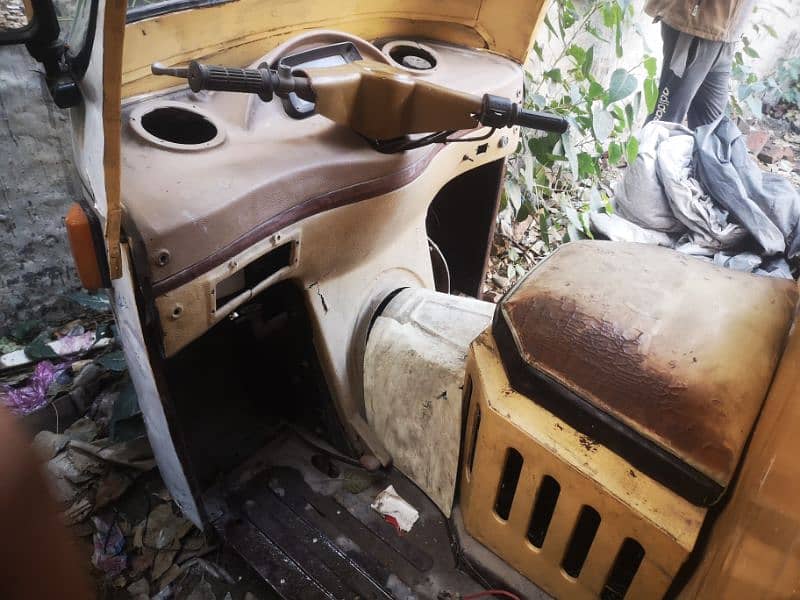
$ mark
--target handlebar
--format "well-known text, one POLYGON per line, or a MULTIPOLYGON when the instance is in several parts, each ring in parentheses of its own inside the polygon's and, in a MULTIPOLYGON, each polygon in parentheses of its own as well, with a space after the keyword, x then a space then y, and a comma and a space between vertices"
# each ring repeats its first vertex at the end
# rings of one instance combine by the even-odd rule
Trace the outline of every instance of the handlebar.
POLYGON ((275 94, 283 98, 293 92, 305 100, 314 101, 314 96, 307 78, 293 75, 290 69, 281 68, 274 70, 263 64, 256 69, 247 69, 203 64, 193 60, 187 68, 167 68, 157 62, 151 66, 151 72, 155 75, 165 75, 187 79, 190 87, 195 93, 202 90, 247 93, 255 94, 265 102, 270 102, 275 94))
POLYGON ((477 116, 481 124, 492 127, 510 127, 516 125, 548 132, 565 133, 569 127, 568 120, 550 113, 530 111, 521 109, 519 105, 507 98, 486 94, 483 97, 482 112, 477 116))
MULTIPOLYGON (((255 94, 265 102, 272 101, 274 94, 284 99, 291 93, 296 93, 301 99, 316 103, 317 99, 310 78, 293 74, 291 67, 283 65, 273 70, 264 62, 256 69, 246 69, 202 64, 193 60, 187 68, 168 68, 158 63, 152 65, 151 70, 154 75, 165 75, 187 79, 190 87, 193 91, 208 90, 247 93, 255 94)), ((568 122, 559 116, 547 113, 524 110, 516 103, 507 98, 486 94, 482 97, 481 112, 472 116, 481 124, 493 128, 511 127, 516 125, 548 132, 563 133, 568 130, 568 122)), ((448 96, 439 94, 441 100, 445 103, 448 96)), ((441 129, 450 129, 444 125, 441 129)))

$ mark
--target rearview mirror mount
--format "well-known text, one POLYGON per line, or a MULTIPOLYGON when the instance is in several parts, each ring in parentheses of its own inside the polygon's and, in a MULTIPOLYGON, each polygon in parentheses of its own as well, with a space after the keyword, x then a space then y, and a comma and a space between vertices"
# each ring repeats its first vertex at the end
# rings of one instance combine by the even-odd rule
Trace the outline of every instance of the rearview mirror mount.
POLYGON ((49 90, 57 106, 66 108, 77 105, 82 100, 77 83, 70 70, 66 60, 66 44, 60 38, 61 32, 56 13, 52 0, 0 0, 0 45, 25 44, 32 57, 43 64, 49 90))

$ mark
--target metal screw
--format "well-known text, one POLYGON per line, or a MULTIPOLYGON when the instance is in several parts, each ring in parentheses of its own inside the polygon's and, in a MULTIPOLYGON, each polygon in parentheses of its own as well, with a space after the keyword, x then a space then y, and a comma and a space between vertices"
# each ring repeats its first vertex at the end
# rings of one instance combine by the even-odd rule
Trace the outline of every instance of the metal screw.
POLYGON ((166 266, 169 262, 171 257, 170 252, 166 249, 159 249, 155 254, 154 258, 154 262, 157 266, 162 267, 166 266))
POLYGON ((509 142, 508 136, 504 135, 499 139, 498 144, 498 148, 503 148, 507 146, 509 142))

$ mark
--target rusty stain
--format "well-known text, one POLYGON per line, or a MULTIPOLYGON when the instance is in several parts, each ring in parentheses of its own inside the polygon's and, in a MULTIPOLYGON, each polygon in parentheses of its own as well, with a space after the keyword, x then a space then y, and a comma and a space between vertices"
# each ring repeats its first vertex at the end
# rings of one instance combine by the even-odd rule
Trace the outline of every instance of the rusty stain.
POLYGON ((597 442, 596 442, 587 436, 581 435, 579 438, 579 442, 584 449, 589 452, 596 452, 597 450, 596 445, 597 447, 597 442))
POLYGON ((728 445, 726 434, 720 430, 720 423, 730 422, 731 417, 723 407, 712 403, 713 392, 698 386, 691 389, 666 368, 659 373, 645 363, 646 354, 640 349, 644 335, 626 336, 612 322, 596 318, 581 311, 572 298, 541 294, 521 299, 509 298, 504 306, 510 323, 517 333, 527 362, 552 374, 560 381, 568 381, 568 387, 578 390, 601 410, 608 410, 649 437, 662 438, 689 462, 700 465, 706 473, 732 473, 737 455, 728 445))
MULTIPOLYGON (((670 311, 686 306, 712 292, 718 297, 744 281, 741 276, 659 249, 636 249, 609 242, 580 242, 566 245, 541 264, 502 303, 502 313, 519 346, 521 358, 536 370, 543 372, 596 407, 725 486, 730 480, 762 399, 752 394, 743 397, 734 386, 743 378, 720 371, 712 360, 699 365, 698 348, 687 347, 679 315, 670 311), (662 302, 665 293, 672 293, 669 281, 682 282, 692 277, 709 279, 705 287, 676 290, 676 302, 662 302), (629 264, 640 274, 649 262, 659 266, 642 279, 628 277, 629 264), (631 307, 648 307, 647 315, 631 307)), ((774 367, 799 294, 794 282, 759 281, 750 283, 748 294, 762 306, 775 299, 778 306, 764 316, 764 337, 777 343, 767 361, 774 367)), ((741 315, 733 311, 728 317, 734 327, 739 317, 746 324, 749 313, 742 309, 741 315)), ((766 379, 759 370, 752 377, 766 379)))

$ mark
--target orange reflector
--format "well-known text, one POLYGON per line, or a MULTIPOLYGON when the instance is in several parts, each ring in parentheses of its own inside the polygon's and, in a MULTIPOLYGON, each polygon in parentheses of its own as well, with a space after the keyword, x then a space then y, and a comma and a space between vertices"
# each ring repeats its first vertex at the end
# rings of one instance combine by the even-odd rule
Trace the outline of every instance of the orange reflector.
POLYGON ((70 207, 65 220, 67 231, 73 257, 81 283, 87 289, 92 291, 102 288, 102 278, 92 237, 90 223, 82 207, 74 202, 70 207))

